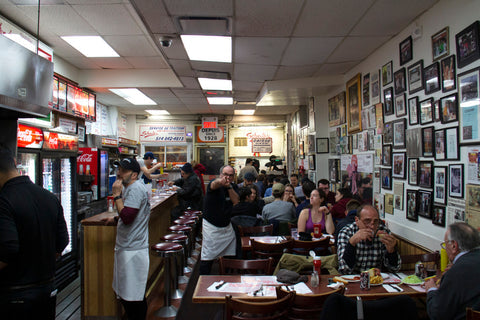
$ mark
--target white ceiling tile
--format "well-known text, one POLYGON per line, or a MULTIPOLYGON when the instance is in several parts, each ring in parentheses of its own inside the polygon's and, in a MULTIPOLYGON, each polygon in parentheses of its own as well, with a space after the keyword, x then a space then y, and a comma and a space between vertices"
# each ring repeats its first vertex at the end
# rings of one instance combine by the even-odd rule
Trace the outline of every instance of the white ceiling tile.
POLYGON ((197 98, 204 97, 203 93, 201 90, 185 89, 177 88, 173 88, 172 91, 178 98, 197 98))
POLYGON ((90 58, 94 63, 98 65, 103 69, 130 69, 134 66, 130 65, 127 60, 121 57, 118 57, 114 58, 90 58))
POLYGON ((155 100, 158 104, 165 105, 182 105, 184 104, 180 99, 176 98, 155 98, 155 100))
POLYGON ((142 0, 131 0, 132 4, 137 7, 140 13, 142 18, 145 19, 146 23, 149 27, 151 32, 154 33, 172 34, 176 32, 176 29, 170 17, 165 9, 162 1, 142 0))
POLYGON ((95 61, 91 58, 87 58, 83 56, 79 56, 81 57, 63 57, 61 58, 70 63, 79 69, 101 69, 101 66, 95 61))
MULTIPOLYGON (((172 59, 188 60, 188 56, 180 39, 181 38, 173 38, 170 47, 161 47, 162 52, 164 53, 167 58, 172 59)), ((159 43, 159 39, 163 36, 160 34, 156 34, 154 36, 155 40, 159 43)))
POLYGON ((291 0, 287 1, 281 0, 242 0, 240 1, 235 1, 235 32, 237 36, 280 36, 291 35, 304 0, 291 0))
POLYGON ((312 77, 315 72, 319 69, 320 65, 311 65, 307 66, 298 66, 292 67, 284 66, 280 66, 274 78, 274 80, 285 80, 299 78, 305 78, 312 77))
POLYGON ((185 60, 169 60, 170 64, 177 75, 182 76, 190 76, 190 77, 194 76, 194 72, 193 72, 191 67, 189 61, 185 60))
POLYGON ((184 86, 188 89, 201 89, 197 79, 193 77, 180 77, 180 79, 184 86))
POLYGON ((336 74, 344 74, 346 73, 356 65, 358 64, 358 61, 353 62, 351 60, 350 62, 332 63, 323 64, 320 68, 314 75, 314 77, 329 75, 336 74))
POLYGON ((125 58, 134 68, 143 69, 168 69, 170 68, 163 58, 164 57, 139 57, 136 56, 132 57, 125 57, 125 58))
POLYGON ((199 105, 204 104, 208 104, 208 103, 205 97, 199 98, 181 97, 180 100, 187 105, 191 104, 195 104, 199 105))
POLYGON ((231 74, 233 71, 233 64, 229 63, 212 62, 204 61, 191 61, 192 68, 195 70, 209 71, 216 72, 226 72, 231 74))
POLYGON ((153 48, 149 40, 143 35, 127 35, 123 36, 103 36, 104 40, 121 56, 157 56, 159 55, 158 51, 153 48))
POLYGON ((359 21, 362 16, 371 5, 374 0, 341 0, 329 1, 307 0, 299 19, 293 34, 294 37, 307 37, 330 36, 342 36, 347 35, 354 25, 359 21))
POLYGON ((282 55, 289 41, 288 37, 282 38, 236 37, 235 42, 233 60, 236 63, 264 64, 269 65, 274 65, 279 64, 282 55))
POLYGON ((245 81, 249 81, 260 82, 266 80, 271 80, 274 76, 278 66, 271 65, 271 66, 260 65, 242 64, 234 64, 235 70, 233 76, 233 80, 245 81))
POLYGON ((172 93, 170 89, 152 88, 142 88, 141 91, 143 92, 151 98, 154 99, 167 99, 165 98, 171 99, 178 100, 174 94, 172 93))
POLYGON ((257 92, 262 88, 263 82, 242 81, 233 80, 233 86, 235 90, 246 91, 252 91, 257 92))
POLYGON ((220 0, 222 1, 214 0, 164 0, 164 2, 168 12, 172 15, 177 16, 199 16, 210 17, 214 16, 219 17, 227 17, 233 15, 233 0, 220 0))
POLYGON ((288 66, 314 65, 323 63, 326 59, 333 51, 343 38, 337 37, 329 37, 327 38, 292 38, 290 43, 281 62, 281 65, 288 66))
POLYGON ((333 63, 351 61, 360 61, 364 59, 380 46, 391 37, 389 36, 380 36, 376 37, 347 37, 335 50, 329 58, 327 62, 329 63, 333 63))

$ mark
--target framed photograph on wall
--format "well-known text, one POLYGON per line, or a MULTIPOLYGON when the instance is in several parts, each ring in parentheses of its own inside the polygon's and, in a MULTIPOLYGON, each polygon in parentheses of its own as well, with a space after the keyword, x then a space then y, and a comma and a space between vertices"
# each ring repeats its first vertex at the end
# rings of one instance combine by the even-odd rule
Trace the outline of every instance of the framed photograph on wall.
POLYGON ((361 98, 361 76, 362 75, 358 74, 348 81, 346 85, 346 91, 347 113, 347 128, 349 134, 361 131, 362 130, 361 123, 361 111, 362 107, 361 98))
POLYGON ((384 89, 383 93, 384 101, 384 114, 385 116, 392 115, 394 114, 393 95, 393 88, 391 87, 384 89))
POLYGON ((463 189, 464 181, 463 168, 464 170, 463 164, 450 164, 448 168, 449 172, 449 196, 452 197, 459 198, 463 198, 463 189))
POLYGON ((394 73, 394 83, 395 95, 398 95, 406 91, 406 72, 405 68, 402 68, 400 69, 394 73))
POLYGON ((422 143, 421 139, 418 138, 421 137, 422 132, 420 127, 416 127, 418 128, 407 129, 406 132, 406 141, 407 157, 413 157, 413 158, 417 157, 417 158, 422 156, 422 143))
POLYGON ((433 186, 433 161, 419 161, 419 184, 417 184, 421 187, 432 188, 433 186))
POLYGON ((405 132, 406 128, 406 119, 404 118, 393 122, 393 147, 395 148, 399 148, 404 149, 406 146, 405 132))
POLYGON ((412 41, 412 37, 410 36, 409 36, 399 44, 400 64, 401 65, 405 64, 413 59, 412 41))
POLYGON ((370 73, 371 91, 371 102, 372 104, 376 104, 380 103, 380 94, 381 90, 380 81, 380 70, 377 69, 370 73))
POLYGON ((384 138, 383 136, 384 141, 382 141, 386 144, 392 144, 394 135, 393 132, 393 122, 388 122, 384 124, 384 134, 383 132, 384 138))
POLYGON ((443 167, 438 166, 440 167, 434 167, 434 194, 433 199, 435 203, 440 203, 438 204, 446 205, 447 201, 447 167, 443 167))
POLYGON ((315 159, 315 155, 308 155, 308 158, 309 170, 315 170, 316 164, 315 159))
POLYGON ((385 166, 391 166, 392 164, 392 146, 390 145, 383 145, 382 148, 382 165, 385 166))
POLYGON ((459 146, 458 127, 453 127, 451 128, 446 128, 445 131, 445 135, 446 155, 446 160, 460 160, 459 146))
POLYGON ((478 100, 480 96, 479 77, 479 72, 480 68, 476 68, 465 72, 458 75, 458 82, 459 94, 458 98, 459 104, 460 144, 478 144, 480 141, 480 136, 478 119, 480 118, 480 104, 478 100))
POLYGON ((375 106, 375 113, 376 129, 376 133, 379 134, 383 134, 384 121, 383 110, 383 104, 381 103, 377 103, 375 106))
POLYGON ((417 158, 409 158, 408 167, 408 183, 411 185, 418 185, 418 165, 419 159, 417 158))
POLYGON ((432 43, 432 53, 433 61, 437 60, 449 55, 449 27, 446 27, 441 30, 433 35, 432 35, 431 39, 432 43))
POLYGON ((382 86, 385 86, 392 82, 393 74, 393 65, 392 61, 389 61, 389 62, 382 66, 381 72, 382 78, 382 86))
POLYGON ((435 160, 445 160, 446 156, 445 143, 445 130, 443 129, 438 129, 440 130, 435 130, 434 134, 435 148, 435 160))
POLYGON ((435 127, 432 126, 428 127, 422 128, 422 153, 423 157, 434 157, 434 128, 435 127))
POLYGON ((370 104, 370 74, 368 73, 364 75, 363 74, 362 88, 363 106, 366 106, 370 104))
POLYGON ((457 94, 455 93, 448 96, 444 97, 440 99, 440 118, 442 123, 446 123, 458 121, 458 107, 457 94))
POLYGON ((418 222, 417 200, 417 191, 415 190, 411 190, 407 189, 406 192, 406 218, 409 220, 416 221, 418 222))
POLYGON ((423 60, 419 60, 419 61, 409 66, 407 70, 408 86, 409 90, 409 94, 412 94, 423 89, 423 60))
POLYGON ((419 123, 418 110, 418 96, 414 96, 416 97, 409 98, 408 101, 408 111, 409 125, 415 125, 419 123))
POLYGON ((316 153, 319 154, 325 153, 329 153, 329 138, 316 138, 316 153))
POLYGON ((346 122, 346 113, 345 96, 346 94, 344 90, 342 92, 333 97, 328 99, 329 121, 329 126, 331 127, 336 126, 342 124, 346 122))
POLYGON ((407 160, 405 152, 395 152, 393 153, 392 154, 392 178, 406 179, 406 161, 407 160))
POLYGON ((446 92, 457 89, 456 88, 456 72, 455 55, 451 55, 441 60, 442 90, 442 92, 446 92))
POLYGON ((479 37, 479 21, 476 21, 455 35, 456 45, 457 62, 458 68, 462 68, 466 66, 476 60, 480 58, 479 37))
POLYGON ((434 112, 434 121, 436 122, 440 122, 441 120, 440 102, 440 100, 434 100, 433 104, 434 112))
POLYGON ((424 84, 425 94, 428 95, 440 90, 440 79, 439 64, 438 62, 434 62, 434 63, 424 68, 424 84))
POLYGON ((420 122, 422 125, 430 123, 432 123, 434 119, 433 100, 433 98, 429 98, 419 102, 420 108, 420 122))
POLYGON ((381 168, 381 181, 382 187, 383 189, 392 190, 392 169, 386 168, 381 168))
POLYGON ((427 190, 418 190, 418 215, 427 218, 431 219, 432 205, 432 192, 427 190))
POLYGON ((85 138, 86 128, 85 126, 79 125, 77 123, 77 129, 78 141, 81 142, 85 142, 85 138))
POLYGON ((395 96, 395 112, 397 117, 405 116, 407 114, 406 105, 406 97, 405 93, 402 93, 402 94, 395 96))
POLYGON ((336 182, 340 181, 340 159, 329 159, 329 180, 332 182, 336 182))
POLYGON ((444 227, 445 227, 446 213, 446 208, 447 207, 443 206, 434 205, 433 208, 432 219, 432 223, 439 226, 444 227))

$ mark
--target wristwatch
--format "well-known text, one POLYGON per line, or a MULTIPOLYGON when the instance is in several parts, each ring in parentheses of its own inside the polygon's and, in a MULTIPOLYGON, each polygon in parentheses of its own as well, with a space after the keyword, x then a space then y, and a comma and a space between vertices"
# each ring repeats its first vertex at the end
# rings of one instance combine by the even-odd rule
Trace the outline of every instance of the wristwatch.
POLYGON ((114 196, 114 201, 118 201, 116 200, 122 199, 122 196, 120 195, 115 197, 114 196))

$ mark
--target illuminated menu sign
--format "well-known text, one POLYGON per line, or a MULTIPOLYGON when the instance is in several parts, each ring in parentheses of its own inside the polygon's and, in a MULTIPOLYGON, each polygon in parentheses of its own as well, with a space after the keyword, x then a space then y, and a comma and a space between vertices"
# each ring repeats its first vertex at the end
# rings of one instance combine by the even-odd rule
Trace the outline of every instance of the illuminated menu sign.
POLYGON ((78 87, 73 84, 64 82, 61 78, 54 77, 53 84, 53 91, 52 95, 53 108, 61 111, 70 113, 74 115, 88 120, 95 121, 96 119, 96 113, 95 109, 96 105, 96 98, 95 94, 88 92, 83 89, 78 87))
POLYGON ((225 128, 224 126, 220 126, 216 128, 206 128, 198 126, 196 126, 196 142, 199 143, 225 143, 226 139, 225 140, 226 133, 225 128))
POLYGON ((78 151, 78 137, 54 132, 50 132, 44 131, 44 139, 43 150, 59 150, 74 151, 78 151))
POLYGON ((17 146, 23 148, 41 149, 43 144, 44 139, 42 130, 38 128, 27 126, 22 124, 18 124, 17 135, 17 146))

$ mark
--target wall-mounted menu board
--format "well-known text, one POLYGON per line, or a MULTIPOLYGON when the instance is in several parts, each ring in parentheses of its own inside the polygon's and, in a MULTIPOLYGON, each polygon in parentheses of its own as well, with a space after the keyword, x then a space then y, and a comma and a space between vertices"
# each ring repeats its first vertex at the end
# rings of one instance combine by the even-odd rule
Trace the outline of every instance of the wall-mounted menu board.
POLYGON ((76 116, 84 118, 91 121, 96 121, 96 95, 83 89, 56 77, 54 77, 53 84, 53 96, 52 100, 53 104, 53 108, 65 112, 70 113, 76 116))

